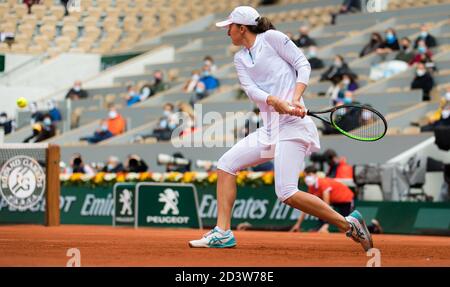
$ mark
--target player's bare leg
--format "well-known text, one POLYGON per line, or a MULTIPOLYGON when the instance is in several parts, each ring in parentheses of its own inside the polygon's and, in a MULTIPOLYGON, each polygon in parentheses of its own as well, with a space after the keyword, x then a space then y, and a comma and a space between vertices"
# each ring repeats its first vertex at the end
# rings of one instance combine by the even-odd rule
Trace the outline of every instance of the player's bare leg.
POLYGON ((217 171, 218 176, 217 187, 217 205, 218 211, 217 216, 217 225, 214 229, 207 233, 200 240, 193 240, 189 242, 189 247, 203 248, 207 247, 220 248, 225 248, 234 247, 236 243, 234 236, 230 229, 231 221, 231 213, 236 197, 237 190, 236 189, 236 176, 219 169, 217 171))
POLYGON ((217 187, 217 226, 225 231, 230 229, 231 219, 231 214, 232 210, 236 197, 237 190, 236 189, 236 176, 226 172, 219 169, 217 172, 218 176, 217 187))
POLYGON ((297 192, 287 199, 285 203, 292 207, 300 210, 306 213, 317 217, 338 227, 341 232, 347 232, 351 227, 350 225, 344 217, 333 209, 327 204, 318 197, 305 192, 297 192))
POLYGON ((305 192, 296 192, 296 193, 283 202, 290 206, 317 217, 338 227, 341 232, 345 232, 347 236, 360 243, 364 249, 366 251, 373 247, 372 239, 362 216, 359 212, 355 210, 348 217, 344 217, 334 210, 326 203, 316 196, 305 192))

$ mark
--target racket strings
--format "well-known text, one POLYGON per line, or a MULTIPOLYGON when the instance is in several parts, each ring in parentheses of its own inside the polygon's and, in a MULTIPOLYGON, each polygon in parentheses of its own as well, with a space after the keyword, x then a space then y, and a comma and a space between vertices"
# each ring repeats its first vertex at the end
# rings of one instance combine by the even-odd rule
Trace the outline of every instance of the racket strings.
POLYGON ((336 127, 342 132, 347 135, 356 139, 363 140, 375 140, 381 138, 384 134, 386 130, 385 124, 381 117, 376 113, 369 109, 364 108, 360 107, 346 107, 337 109, 332 115, 332 120, 336 127))

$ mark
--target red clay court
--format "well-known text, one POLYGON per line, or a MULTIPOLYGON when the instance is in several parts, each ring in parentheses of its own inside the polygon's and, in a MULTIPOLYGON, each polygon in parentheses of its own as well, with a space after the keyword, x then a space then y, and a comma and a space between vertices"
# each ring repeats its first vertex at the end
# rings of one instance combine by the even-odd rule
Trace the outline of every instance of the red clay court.
MULTIPOLYGON (((65 266, 69 259, 66 255, 68 248, 78 248, 81 252, 81 266, 268 266, 357 266, 364 267, 369 259, 361 247, 341 234, 292 233, 286 232, 246 231, 234 231, 239 246, 232 249, 189 249, 187 242, 200 236, 204 231, 189 229, 117 228, 101 226, 83 226, 65 225, 57 227, 48 227, 33 225, 0 226, 0 266, 65 266)), ((450 237, 384 235, 374 235, 374 243, 381 253, 381 266, 450 266, 450 237)))

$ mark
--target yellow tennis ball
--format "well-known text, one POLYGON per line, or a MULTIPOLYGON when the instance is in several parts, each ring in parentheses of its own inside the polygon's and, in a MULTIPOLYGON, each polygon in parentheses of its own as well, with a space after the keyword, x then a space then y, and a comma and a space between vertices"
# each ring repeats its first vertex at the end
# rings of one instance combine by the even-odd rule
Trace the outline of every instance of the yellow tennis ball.
POLYGON ((23 97, 19 97, 21 98, 17 99, 17 106, 21 108, 23 108, 27 106, 27 100, 23 97))

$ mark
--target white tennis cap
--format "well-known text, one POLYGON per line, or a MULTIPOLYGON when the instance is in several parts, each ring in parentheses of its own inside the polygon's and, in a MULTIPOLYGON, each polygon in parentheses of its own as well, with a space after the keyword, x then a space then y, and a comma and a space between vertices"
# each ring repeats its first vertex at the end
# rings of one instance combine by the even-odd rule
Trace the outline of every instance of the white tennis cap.
POLYGON ((220 22, 217 22, 216 25, 218 27, 224 27, 229 25, 233 23, 237 24, 248 25, 257 25, 257 22, 260 16, 258 12, 252 7, 248 6, 239 6, 234 9, 228 17, 228 19, 220 22))

